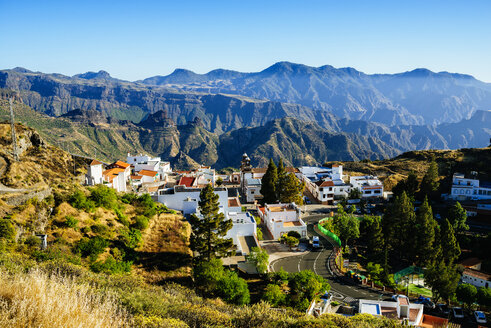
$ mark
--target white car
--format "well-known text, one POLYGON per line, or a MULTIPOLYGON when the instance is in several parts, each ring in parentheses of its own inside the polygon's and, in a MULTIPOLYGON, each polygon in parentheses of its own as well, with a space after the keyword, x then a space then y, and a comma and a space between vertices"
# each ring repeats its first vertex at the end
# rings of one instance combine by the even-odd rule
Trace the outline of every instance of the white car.
POLYGON ((391 297, 393 299, 391 300, 397 301, 398 298, 406 298, 409 302, 409 300, 408 296, 401 294, 396 294, 391 297))
POLYGON ((453 313, 453 317, 457 319, 461 319, 464 318, 464 313, 462 308, 460 307, 455 307, 452 309, 453 313))
POLYGON ((318 236, 313 236, 312 240, 312 244, 313 248, 318 248, 320 247, 320 243, 319 238, 318 236))
POLYGON ((474 311, 474 317, 477 323, 487 323, 487 322, 485 314, 481 311, 474 311))

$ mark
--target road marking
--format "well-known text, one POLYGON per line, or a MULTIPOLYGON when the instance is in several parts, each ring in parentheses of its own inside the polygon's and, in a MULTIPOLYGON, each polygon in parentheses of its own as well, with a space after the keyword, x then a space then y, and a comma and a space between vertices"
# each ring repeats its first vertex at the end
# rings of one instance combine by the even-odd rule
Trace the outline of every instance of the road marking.
POLYGON ((316 274, 318 274, 316 268, 316 264, 319 257, 322 253, 322 251, 320 252, 319 253, 314 261, 313 267, 315 275, 316 274))

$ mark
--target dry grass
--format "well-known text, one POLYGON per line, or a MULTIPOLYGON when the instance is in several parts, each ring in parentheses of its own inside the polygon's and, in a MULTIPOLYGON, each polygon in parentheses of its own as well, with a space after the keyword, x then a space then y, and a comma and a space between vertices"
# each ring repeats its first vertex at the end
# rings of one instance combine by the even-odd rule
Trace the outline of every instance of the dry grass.
POLYGON ((117 304, 112 298, 92 294, 88 285, 81 285, 68 278, 59 276, 49 276, 37 271, 27 274, 10 275, 0 269, 0 327, 126 327, 130 326, 130 318, 117 304))

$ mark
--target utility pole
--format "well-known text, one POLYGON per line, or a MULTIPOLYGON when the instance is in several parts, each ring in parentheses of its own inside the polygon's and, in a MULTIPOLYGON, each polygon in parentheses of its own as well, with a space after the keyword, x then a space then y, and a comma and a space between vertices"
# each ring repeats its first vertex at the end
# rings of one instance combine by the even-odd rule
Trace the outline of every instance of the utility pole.
POLYGON ((12 96, 9 100, 10 108, 11 132, 12 138, 12 142, 14 159, 15 161, 19 161, 18 153, 17 148, 17 143, 15 129, 14 115, 13 108, 13 100, 12 96))

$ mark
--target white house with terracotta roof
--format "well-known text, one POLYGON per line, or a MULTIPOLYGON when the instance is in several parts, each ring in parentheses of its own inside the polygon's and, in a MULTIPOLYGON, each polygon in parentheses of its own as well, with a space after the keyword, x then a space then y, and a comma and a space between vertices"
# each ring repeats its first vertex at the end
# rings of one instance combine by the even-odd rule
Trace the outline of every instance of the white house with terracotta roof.
POLYGON ((302 179, 305 183, 307 189, 314 197, 317 201, 323 204, 333 204, 334 199, 336 196, 343 197, 347 197, 352 186, 344 182, 343 168, 342 165, 332 165, 332 167, 318 167, 304 166, 299 169, 302 179))
POLYGON ((469 268, 466 268, 463 272, 461 277, 461 281, 464 283, 468 283, 478 288, 481 287, 487 288, 491 287, 491 275, 478 270, 473 269, 469 268))
POLYGON ((144 154, 134 155, 134 156, 129 153, 127 155, 127 163, 134 167, 134 172, 137 173, 142 170, 146 170, 155 171, 159 173, 159 179, 164 180, 168 174, 172 172, 169 162, 162 161, 160 157, 152 157, 148 155, 144 154))
POLYGON ((98 184, 102 184, 103 182, 103 163, 96 160, 94 160, 89 164, 87 173, 85 177, 85 184, 91 186, 98 184))
POLYGON ((144 183, 151 183, 160 180, 159 173, 156 171, 143 169, 138 172, 139 177, 140 175, 141 177, 141 182, 144 183))
POLYGON ((382 182, 375 176, 351 176, 350 181, 352 188, 356 188, 361 192, 362 198, 366 198, 383 197, 384 194, 382 182))
POLYGON ((109 168, 119 168, 124 170, 124 176, 126 181, 128 181, 130 177, 131 173, 131 165, 128 163, 119 160, 109 165, 108 169, 109 168))
POLYGON ((126 186, 127 179, 126 177, 126 173, 125 169, 118 167, 114 167, 108 169, 103 172, 103 183, 119 192, 125 192, 127 191, 126 186))
POLYGON ((279 239, 284 234, 286 234, 291 231, 297 231, 303 239, 307 237, 307 227, 301 218, 301 210, 295 203, 281 204, 267 204, 263 207, 258 207, 258 211, 259 215, 265 224, 274 239, 279 239))

